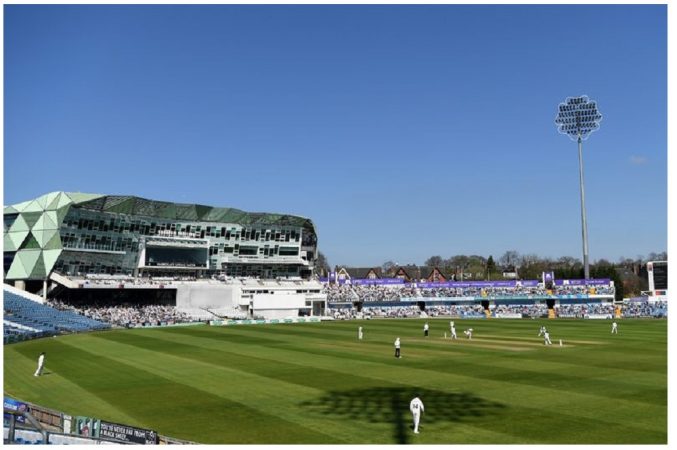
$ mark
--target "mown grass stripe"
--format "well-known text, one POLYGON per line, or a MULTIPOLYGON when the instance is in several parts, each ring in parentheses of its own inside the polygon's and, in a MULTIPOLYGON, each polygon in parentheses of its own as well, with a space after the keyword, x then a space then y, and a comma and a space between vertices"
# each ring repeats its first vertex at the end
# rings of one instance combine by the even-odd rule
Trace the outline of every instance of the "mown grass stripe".
POLYGON ((31 401, 42 406, 58 410, 65 405, 77 398, 77 402, 72 409, 67 412, 73 415, 87 415, 98 409, 108 412, 112 411, 115 417, 122 423, 134 423, 136 419, 102 398, 93 396, 73 380, 66 378, 54 370, 54 363, 65 356, 67 352, 58 351, 64 346, 50 345, 43 376, 39 377, 33 377, 33 373, 36 367, 37 356, 44 347, 40 340, 26 342, 34 345, 18 346, 8 346, 4 348, 6 357, 11 356, 12 364, 4 364, 4 380, 20 379, 26 382, 21 384, 11 383, 11 387, 5 386, 5 394, 20 400, 32 399, 31 401))
MULTIPOLYGON (((528 382, 528 374, 518 374, 512 377, 491 376, 487 377, 478 376, 476 372, 474 378, 481 378, 485 381, 492 381, 500 383, 511 383, 510 389, 515 389, 514 384, 521 384, 527 387, 552 390, 561 391, 561 386, 553 385, 553 381, 557 378, 550 378, 542 377, 541 381, 532 383, 528 382)), ((593 390, 590 392, 586 389, 586 394, 597 397, 599 402, 606 401, 615 403, 618 410, 619 395, 615 393, 611 395, 593 390)), ((626 399, 621 401, 622 405, 619 407, 626 411, 633 411, 637 406, 626 399)), ((334 352, 332 356, 350 359, 354 357, 354 353, 342 351, 338 354, 334 352)), ((394 366, 400 365, 403 361, 398 361, 393 358, 388 357, 382 361, 394 366)), ((272 357, 279 358, 285 361, 294 359, 294 357, 286 354, 280 354, 272 357)), ((483 367, 490 372, 493 370, 492 366, 473 365, 475 369, 483 367)), ((326 356, 327 351, 312 351, 319 356, 326 356)), ((367 358, 366 361, 373 362, 373 358, 367 358)), ((310 351, 303 349, 302 352, 306 354, 310 351)), ((246 355, 246 345, 242 349, 246 355)), ((298 351, 298 350, 285 348, 285 350, 298 351)), ((257 332, 253 327, 251 333, 257 332)), ((464 372, 473 373, 471 369, 464 372)), ((611 387, 604 383, 603 387, 611 387)), ((416 370, 422 369, 417 365, 416 370)), ((511 371, 503 371, 503 373, 508 373, 511 371)), ((278 343, 277 348, 281 350, 278 343)), ((232 351, 237 351, 233 348, 232 351)), ((576 394, 581 394, 577 391, 576 394)))
MULTIPOLYGON (((86 353, 104 352, 108 364, 129 366, 158 378, 190 387, 182 396, 194 389, 207 396, 249 406, 266 421, 268 416, 285 418, 294 428, 298 425, 323 432, 327 442, 374 443, 664 443, 667 438, 667 382, 666 321, 621 322, 621 336, 609 336, 610 323, 587 321, 566 321, 546 322, 555 343, 558 335, 574 337, 581 345, 555 349, 531 345, 531 335, 537 334, 540 321, 455 321, 459 332, 468 327, 475 328, 476 342, 443 343, 442 333, 448 329, 448 319, 430 319, 432 334, 427 340, 422 337, 423 320, 395 320, 286 325, 137 330, 127 330, 59 338, 86 353), (395 420, 368 421, 364 416, 339 415, 325 406, 339 399, 367 398, 371 403, 394 406, 391 394, 404 409, 395 420), (414 389, 426 392, 430 415, 423 417, 423 435, 408 434, 404 422, 410 420, 405 405, 414 389), (392 358, 394 336, 403 337, 403 360, 392 358), (365 327, 365 342, 357 342, 356 332, 359 324, 365 327), (508 347, 525 347, 525 352, 510 352, 508 347), (114 337, 117 333, 128 336, 130 340, 114 337), (298 382, 316 374, 316 380, 298 382), (472 408, 484 404, 487 411, 472 408), (130 345, 131 341, 142 342, 140 346, 130 345), (496 348, 479 348, 488 344, 496 348)), ((50 339, 14 345, 5 354, 5 363, 31 369, 29 355, 24 357, 14 349, 31 344, 32 350, 45 349, 53 356, 50 339)), ((46 377, 34 386, 14 377, 5 381, 8 392, 22 389, 35 397, 49 396, 46 377), (40 391, 31 394, 28 384, 40 391)), ((49 389, 68 389, 69 383, 79 381, 75 372, 66 383, 57 375, 49 389)), ((298 443, 315 442, 297 435, 298 443)), ((155 394, 157 403, 169 400, 161 397, 155 394)), ((101 404, 100 409, 111 409, 111 405, 101 404)), ((68 348, 61 356, 71 358, 68 348)), ((137 392, 151 389, 144 384, 137 392)), ((200 419, 192 423, 199 430, 200 419)), ((124 387, 131 381, 122 377, 124 387)), ((98 397, 90 395, 89 405, 98 397)), ((214 437, 218 430, 207 430, 214 437)))
MULTIPOLYGON (((209 361, 197 356, 194 352, 183 352, 181 357, 168 355, 162 360, 173 359, 179 359, 184 368, 190 368, 188 373, 182 369, 163 372, 167 377, 177 376, 181 379, 189 375, 197 382, 201 389, 210 389, 220 395, 224 395, 223 389, 227 386, 216 387, 210 381, 209 373, 214 369, 239 372, 238 379, 244 374, 249 378, 248 383, 258 385, 255 394, 243 397, 240 389, 226 391, 229 398, 239 397, 256 408, 262 406, 275 410, 276 398, 296 397, 301 398, 309 390, 303 385, 294 385, 292 381, 283 381, 278 378, 277 365, 273 363, 268 365, 270 373, 266 375, 256 375, 227 367, 218 362, 218 358, 213 358, 209 361), (207 382, 204 386, 198 380, 205 379, 205 375, 207 382), (204 370, 194 371, 195 366, 200 366, 204 370), (261 396, 261 391, 265 391, 265 395, 261 396)), ((135 363, 146 370, 153 371, 157 370, 153 365, 145 362, 155 352, 142 347, 134 347, 135 363)), ((355 423, 351 428, 351 436, 356 440, 360 435, 363 443, 374 443, 383 442, 380 440, 374 440, 377 435, 382 439, 380 434, 375 435, 363 431, 359 423, 355 423)), ((280 405, 280 411, 284 411, 285 418, 297 417, 300 423, 312 422, 307 414, 299 411, 299 407, 283 409, 284 405, 280 405)), ((331 433, 334 421, 326 421, 315 424, 315 428, 321 430, 325 433, 331 433)), ((121 346, 134 346, 133 341, 124 343, 116 339, 101 345, 107 346, 111 343, 121 346)), ((334 433, 335 439, 341 442, 345 434, 345 430, 334 433)), ((310 397, 318 395, 315 389, 311 389, 310 397)), ((236 367, 240 365, 238 361, 231 360, 236 367)), ((226 351, 220 349, 220 352, 230 356, 226 351)), ((155 342, 152 347, 156 348, 159 342, 155 342)), ((169 343, 174 349, 175 343, 169 343)), ((381 433, 388 433, 387 429, 381 433)), ((218 349, 213 353, 219 353, 218 349)))
POLYGON ((147 426, 161 433, 177 436, 186 439, 199 441, 209 438, 203 443, 292 443, 300 440, 312 443, 326 443, 335 442, 334 438, 308 428, 301 424, 295 423, 250 407, 245 404, 207 393, 203 390, 189 385, 189 379, 179 382, 173 381, 164 376, 167 371, 161 368, 153 372, 141 369, 128 363, 102 355, 96 346, 88 346, 84 349, 70 345, 70 363, 55 362, 53 370, 63 376, 72 379, 77 377, 79 386, 136 419, 132 425, 147 426), (210 423, 195 425, 205 417, 210 417, 210 423), (227 426, 237 423, 236 427, 227 426), (200 414, 193 414, 198 409, 200 414))

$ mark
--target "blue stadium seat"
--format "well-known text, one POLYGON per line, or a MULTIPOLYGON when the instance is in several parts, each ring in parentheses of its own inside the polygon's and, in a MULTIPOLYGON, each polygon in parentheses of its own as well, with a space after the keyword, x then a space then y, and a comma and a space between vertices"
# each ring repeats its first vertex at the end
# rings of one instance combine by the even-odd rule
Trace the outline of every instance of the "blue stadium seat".
POLYGON ((62 311, 36 302, 8 290, 4 288, 4 317, 5 323, 3 336, 6 343, 11 336, 17 339, 30 338, 56 334, 62 331, 67 332, 73 332, 106 329, 111 325, 94 320, 71 311, 62 311), (15 325, 20 325, 31 328, 36 331, 26 330, 15 325))

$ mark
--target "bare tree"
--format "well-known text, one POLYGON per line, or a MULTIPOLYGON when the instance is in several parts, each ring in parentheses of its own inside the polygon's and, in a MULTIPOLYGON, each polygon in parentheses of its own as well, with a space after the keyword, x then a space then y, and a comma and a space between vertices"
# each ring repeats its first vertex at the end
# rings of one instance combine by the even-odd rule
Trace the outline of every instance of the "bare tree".
POLYGON ((541 258, 539 258, 539 256, 535 254, 526 254, 525 255, 521 255, 518 259, 520 267, 530 266, 538 263, 541 262, 541 258))
POLYGON ((330 267, 328 261, 323 253, 318 251, 318 255, 315 264, 316 269, 320 272, 322 276, 326 276, 329 272, 330 271, 330 267))
POLYGON ((396 266, 396 264, 392 261, 389 260, 389 261, 384 262, 381 267, 383 272, 386 273, 388 272, 396 266))
POLYGON ((447 265, 454 268, 457 267, 462 267, 467 266, 469 261, 469 257, 465 255, 457 255, 450 257, 447 261, 447 265))
POLYGON ((499 262, 504 268, 515 266, 518 262, 519 254, 516 250, 508 250, 500 257, 499 262))
POLYGON ((429 258, 425 261, 424 265, 428 266, 437 267, 442 267, 444 262, 443 258, 441 256, 437 255, 429 258))
POLYGON ((571 268, 578 264, 580 264, 580 261, 573 257, 569 256, 561 256, 557 261, 557 265, 558 265, 563 268, 571 268))

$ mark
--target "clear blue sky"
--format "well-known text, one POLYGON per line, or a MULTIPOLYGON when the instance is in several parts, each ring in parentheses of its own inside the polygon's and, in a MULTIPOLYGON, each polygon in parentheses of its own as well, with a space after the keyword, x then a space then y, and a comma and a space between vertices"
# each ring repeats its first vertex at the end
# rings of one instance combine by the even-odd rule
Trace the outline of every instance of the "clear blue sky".
POLYGON ((667 6, 637 6, 492 6, 263 6, 29 6, 5 5, 4 205, 58 190, 135 195, 153 199, 297 214, 311 218, 318 228, 320 249, 333 265, 371 266, 390 260, 400 263, 421 263, 431 255, 477 254, 498 257, 509 249, 551 257, 582 257, 577 145, 555 129, 556 106, 568 96, 586 95, 597 101, 604 120, 584 146, 590 259, 629 257, 667 250, 667 6))

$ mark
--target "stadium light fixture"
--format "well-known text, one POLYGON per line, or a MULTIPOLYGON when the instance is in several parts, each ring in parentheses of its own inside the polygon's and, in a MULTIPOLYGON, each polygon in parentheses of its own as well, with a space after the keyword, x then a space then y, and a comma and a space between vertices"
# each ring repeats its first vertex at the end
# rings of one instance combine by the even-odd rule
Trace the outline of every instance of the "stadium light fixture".
POLYGON ((560 103, 558 109, 558 114, 555 120, 557 126, 560 133, 568 135, 573 140, 577 141, 578 145, 579 163, 579 175, 581 206, 581 212, 583 245, 584 275, 587 280, 589 277, 589 262, 586 213, 585 200, 582 149, 582 141, 587 139, 590 134, 598 129, 602 116, 597 109, 596 102, 590 100, 586 95, 577 97, 568 97, 564 103, 560 103))

